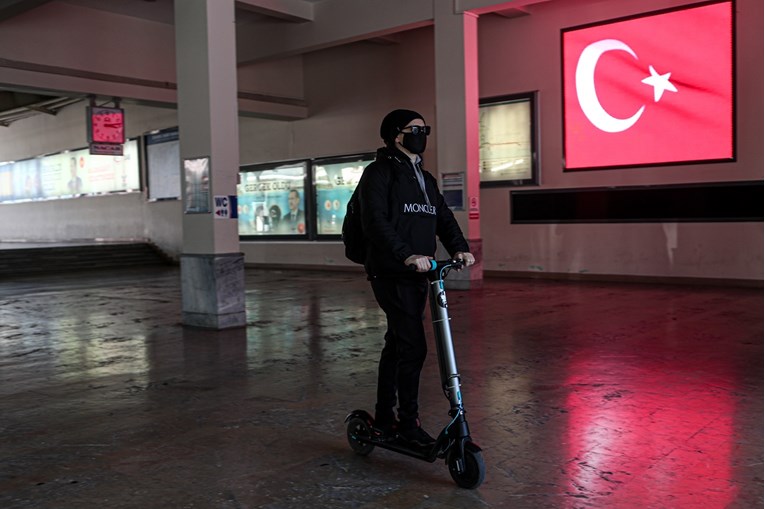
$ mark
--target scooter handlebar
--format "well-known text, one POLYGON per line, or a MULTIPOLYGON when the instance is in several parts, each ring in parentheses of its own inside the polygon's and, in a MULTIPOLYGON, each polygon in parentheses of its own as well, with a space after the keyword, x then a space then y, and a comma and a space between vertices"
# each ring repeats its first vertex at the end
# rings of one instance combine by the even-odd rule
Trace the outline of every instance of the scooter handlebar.
POLYGON ((463 260, 459 259, 448 259, 446 260, 439 260, 441 261, 432 260, 432 266, 431 271, 439 271, 446 268, 460 269, 464 267, 465 264, 463 260))
MULTIPOLYGON (((460 259, 456 259, 438 260, 430 259, 431 267, 428 272, 435 272, 440 271, 446 268, 453 268, 458 270, 464 267, 464 261, 460 259)), ((416 270, 417 268, 415 264, 410 264, 409 267, 412 270, 416 270)))

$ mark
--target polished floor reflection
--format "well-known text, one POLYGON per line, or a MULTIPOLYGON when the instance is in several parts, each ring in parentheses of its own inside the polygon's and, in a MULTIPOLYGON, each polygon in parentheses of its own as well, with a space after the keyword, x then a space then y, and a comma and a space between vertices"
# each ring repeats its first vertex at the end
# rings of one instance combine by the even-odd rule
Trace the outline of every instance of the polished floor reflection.
MULTIPOLYGON (((476 491, 457 488, 442 461, 431 464, 379 449, 366 458, 353 455, 346 441, 343 419, 354 408, 372 409, 384 321, 361 274, 247 270, 247 328, 219 333, 180 327, 179 271, 175 267, 26 278, 0 283, 0 507, 5 509, 174 508, 583 508, 698 509, 763 507, 763 290, 489 279, 481 290, 449 291, 450 313, 472 437, 481 445, 487 469, 486 482, 476 491)), ((424 425, 434 433, 447 422, 448 404, 441 392, 433 347, 420 388, 424 425)))

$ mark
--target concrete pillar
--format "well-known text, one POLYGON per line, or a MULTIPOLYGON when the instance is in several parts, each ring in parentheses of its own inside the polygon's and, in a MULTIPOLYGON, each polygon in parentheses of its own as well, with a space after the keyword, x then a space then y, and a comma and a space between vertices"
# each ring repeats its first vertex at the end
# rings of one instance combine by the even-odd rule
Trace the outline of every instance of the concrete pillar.
MULTIPOLYGON (((235 0, 184 0, 175 2, 175 28, 178 117, 179 121, 181 170, 183 177, 183 253, 181 257, 182 321, 184 325, 218 329, 244 326, 246 322, 244 300, 244 256, 240 253, 237 220, 216 215, 215 196, 235 196, 239 163, 236 54, 235 39, 235 0)), ((236 203, 228 203, 228 211, 236 210, 236 203)))
POLYGON ((477 260, 476 265, 459 273, 453 274, 446 283, 451 287, 468 289, 481 286, 483 278, 482 243, 480 228, 480 204, 479 141, 477 15, 470 13, 455 13, 453 1, 434 0, 434 29, 436 101, 436 117, 435 134, 437 138, 437 160, 439 173, 464 172, 465 192, 464 200, 465 210, 454 212, 477 260))

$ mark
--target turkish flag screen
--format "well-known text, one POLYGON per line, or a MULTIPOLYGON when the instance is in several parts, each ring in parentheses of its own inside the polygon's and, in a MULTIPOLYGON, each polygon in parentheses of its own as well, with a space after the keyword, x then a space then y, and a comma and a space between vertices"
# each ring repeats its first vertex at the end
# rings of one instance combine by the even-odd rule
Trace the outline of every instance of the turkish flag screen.
POLYGON ((562 30, 564 129, 564 165, 567 170, 657 165, 682 162, 731 160, 734 156, 733 127, 733 46, 732 1, 703 4, 590 26, 562 30))

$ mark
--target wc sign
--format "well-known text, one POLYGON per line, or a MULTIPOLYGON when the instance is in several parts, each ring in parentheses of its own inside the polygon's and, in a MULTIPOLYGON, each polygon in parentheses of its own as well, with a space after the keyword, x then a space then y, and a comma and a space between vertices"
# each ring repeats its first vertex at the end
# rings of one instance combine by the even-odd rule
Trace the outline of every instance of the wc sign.
POLYGON ((235 219, 238 217, 237 200, 237 195, 221 195, 219 196, 214 196, 214 214, 216 218, 225 219, 235 219))

